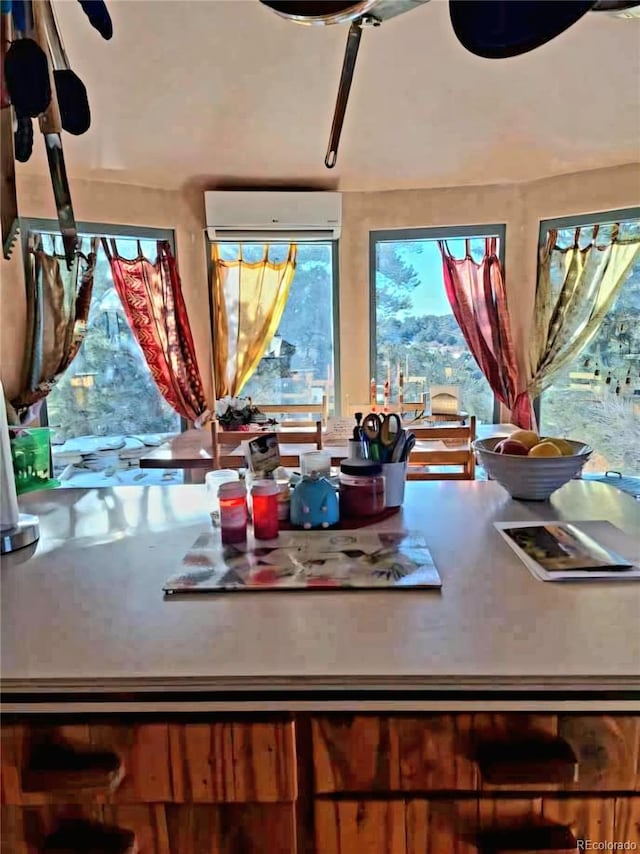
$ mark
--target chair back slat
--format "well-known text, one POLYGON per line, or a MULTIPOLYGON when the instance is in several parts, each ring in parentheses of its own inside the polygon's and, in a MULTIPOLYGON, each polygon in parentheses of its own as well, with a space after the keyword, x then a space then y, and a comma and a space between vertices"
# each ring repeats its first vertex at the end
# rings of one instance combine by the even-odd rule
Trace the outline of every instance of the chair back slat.
POLYGON ((407 472, 407 480, 431 480, 460 479, 471 480, 475 479, 475 456, 472 445, 476 437, 476 417, 471 415, 468 425, 445 427, 408 427, 419 443, 437 442, 446 446, 430 449, 418 446, 411 452, 407 472), (428 470, 430 466, 455 467, 449 470, 437 472, 428 470))
POLYGON ((257 408, 266 415, 309 415, 308 419, 301 420, 295 419, 288 419, 280 420, 280 426, 314 426, 319 415, 322 425, 326 425, 328 414, 328 400, 327 395, 323 395, 320 402, 283 404, 267 404, 253 403, 257 408))
MULTIPOLYGON (((267 433, 273 432, 277 434, 279 445, 310 445, 309 450, 322 450, 322 424, 320 420, 315 421, 312 429, 277 429, 273 430, 226 431, 221 428, 217 420, 213 420, 211 424, 212 440, 212 460, 214 469, 227 468, 244 468, 246 464, 242 443, 263 436, 267 433)), ((281 454, 281 465, 299 465, 299 455, 281 454)))

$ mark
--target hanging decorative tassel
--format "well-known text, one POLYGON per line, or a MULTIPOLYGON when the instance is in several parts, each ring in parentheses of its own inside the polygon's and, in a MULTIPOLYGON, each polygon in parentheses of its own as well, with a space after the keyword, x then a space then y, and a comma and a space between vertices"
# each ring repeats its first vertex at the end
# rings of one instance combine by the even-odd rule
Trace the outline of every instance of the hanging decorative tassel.
POLYGON ((620 385, 618 384, 615 389, 615 394, 618 395, 620 394, 620 385))
POLYGON ((598 365, 597 364, 594 371, 594 375, 595 377, 599 377, 600 375, 600 369, 598 365))
POLYGON ((591 357, 587 357, 584 361, 583 366, 585 369, 589 367, 591 359, 589 358, 591 357))
POLYGON ((630 385, 631 382, 630 373, 628 370, 625 380, 625 385, 630 385))
POLYGON ((609 372, 605 380, 605 384, 608 385, 610 385, 612 380, 611 375, 611 373, 609 372))

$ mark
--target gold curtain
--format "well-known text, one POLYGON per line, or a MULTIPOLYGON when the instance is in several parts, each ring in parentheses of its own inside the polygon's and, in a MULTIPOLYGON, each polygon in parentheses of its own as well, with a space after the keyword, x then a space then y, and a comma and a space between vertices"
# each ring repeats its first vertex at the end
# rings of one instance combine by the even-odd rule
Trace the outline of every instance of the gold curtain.
POLYGON ((237 396, 253 374, 278 328, 287 301, 296 266, 297 245, 290 244, 287 257, 284 261, 276 263, 269 260, 269 246, 265 244, 263 258, 258 262, 249 262, 242 257, 242 246, 238 260, 228 261, 221 258, 216 244, 211 244, 212 276, 211 284, 213 315, 213 350, 215 393, 217 399, 226 396, 237 396))
POLYGON ((533 333, 530 344, 530 360, 532 375, 527 386, 528 397, 535 398, 550 384, 555 373, 565 367, 590 343, 615 300, 619 290, 640 252, 640 240, 636 238, 624 239, 619 236, 619 224, 614 224, 610 239, 598 241, 599 227, 595 226, 591 241, 584 247, 579 247, 580 227, 575 230, 574 239, 570 246, 562 248, 557 245, 558 230, 550 230, 546 244, 540 250, 533 333))
POLYGON ((77 252, 70 270, 60 263, 64 256, 57 253, 54 239, 54 248, 51 255, 43 250, 42 237, 39 233, 30 233, 27 238, 27 255, 25 267, 27 312, 27 335, 24 353, 23 375, 20 389, 7 406, 10 423, 28 423, 36 417, 41 402, 48 394, 75 358, 86 335, 99 238, 92 238, 88 255, 77 252))

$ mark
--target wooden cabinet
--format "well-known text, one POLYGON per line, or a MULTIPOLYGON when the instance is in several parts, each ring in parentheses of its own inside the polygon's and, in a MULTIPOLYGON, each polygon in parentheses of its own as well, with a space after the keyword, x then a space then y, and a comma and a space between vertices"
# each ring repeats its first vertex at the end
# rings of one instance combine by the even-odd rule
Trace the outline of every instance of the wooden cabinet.
POLYGON ((599 844, 634 842, 640 851, 640 717, 628 715, 449 714, 345 714, 249 716, 182 716, 169 719, 92 717, 85 719, 44 718, 2 724, 2 854, 77 854, 284 854, 475 854, 518 851, 575 851, 581 838, 599 844))

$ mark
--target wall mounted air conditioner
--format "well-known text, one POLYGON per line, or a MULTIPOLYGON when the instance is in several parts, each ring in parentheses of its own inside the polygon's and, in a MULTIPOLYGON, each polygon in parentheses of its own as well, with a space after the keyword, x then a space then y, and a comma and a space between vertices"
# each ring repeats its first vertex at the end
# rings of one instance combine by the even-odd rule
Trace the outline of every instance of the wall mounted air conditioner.
POLYGON ((251 242, 274 241, 326 241, 335 240, 340 236, 341 220, 341 194, 336 192, 225 191, 206 191, 205 196, 206 224, 208 237, 212 241, 251 242))

